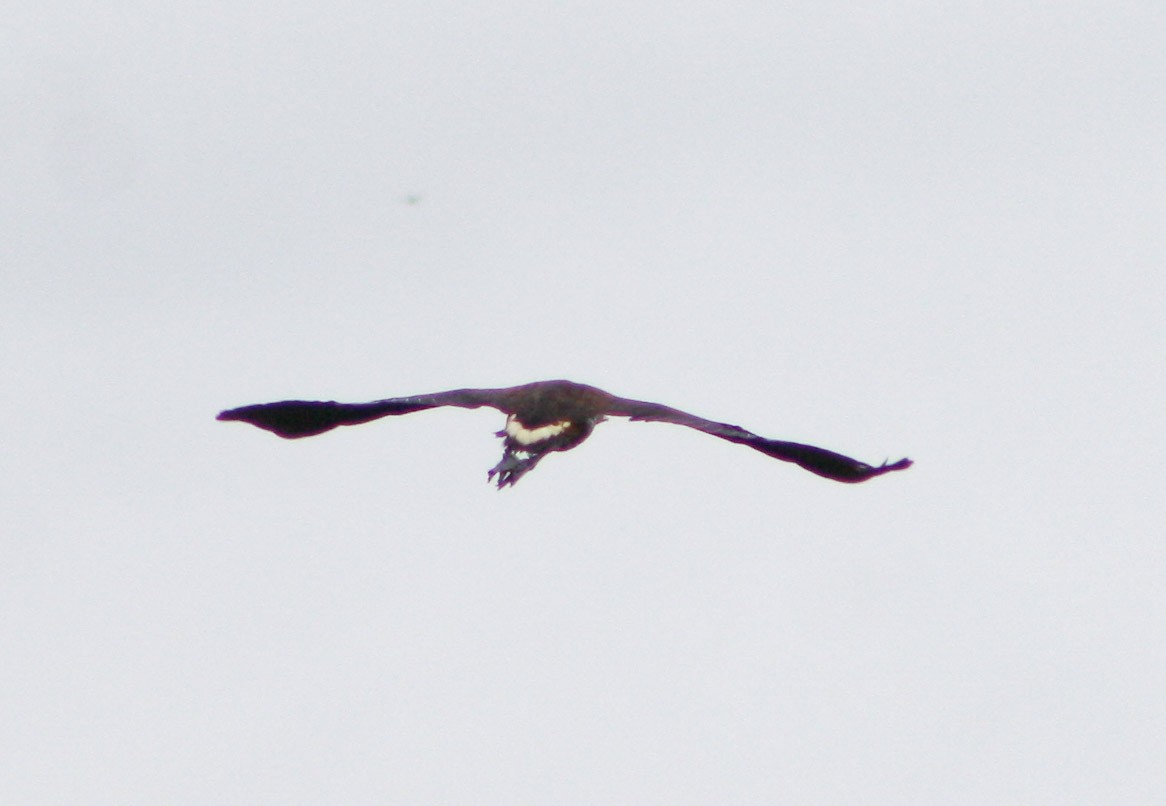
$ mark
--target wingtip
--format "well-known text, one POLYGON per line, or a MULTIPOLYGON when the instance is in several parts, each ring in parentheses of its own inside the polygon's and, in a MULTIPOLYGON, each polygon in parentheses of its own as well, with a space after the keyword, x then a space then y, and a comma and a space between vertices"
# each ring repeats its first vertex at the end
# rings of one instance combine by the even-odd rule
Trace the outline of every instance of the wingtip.
POLYGON ((914 464, 913 460, 905 457, 893 463, 884 462, 883 468, 888 472, 893 471, 905 470, 914 464))

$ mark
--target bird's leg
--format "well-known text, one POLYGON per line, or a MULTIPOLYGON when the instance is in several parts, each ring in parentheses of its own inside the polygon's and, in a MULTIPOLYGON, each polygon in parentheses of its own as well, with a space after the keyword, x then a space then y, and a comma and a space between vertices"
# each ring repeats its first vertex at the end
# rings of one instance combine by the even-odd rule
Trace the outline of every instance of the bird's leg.
POLYGON ((535 467, 545 454, 526 450, 515 450, 509 444, 504 449, 504 454, 500 462, 488 472, 488 480, 492 480, 498 475, 497 485, 500 490, 508 485, 513 485, 526 473, 535 467))

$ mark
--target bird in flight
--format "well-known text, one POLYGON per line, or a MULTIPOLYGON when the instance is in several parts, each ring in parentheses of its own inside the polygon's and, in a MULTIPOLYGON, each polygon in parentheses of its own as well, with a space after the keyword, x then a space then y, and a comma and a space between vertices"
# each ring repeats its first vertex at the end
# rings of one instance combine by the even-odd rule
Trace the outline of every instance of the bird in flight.
POLYGON ((488 472, 488 481, 497 477, 498 489, 514 484, 549 453, 569 450, 581 444, 606 417, 625 417, 633 421, 665 422, 686 426, 797 465, 820 476, 840 482, 857 483, 893 471, 904 470, 913 464, 909 458, 874 466, 825 449, 799 443, 767 439, 735 425, 712 421, 661 404, 618 397, 591 386, 560 379, 498 389, 462 389, 361 403, 292 400, 244 406, 220 412, 217 420, 246 422, 289 439, 318 435, 339 426, 361 424, 383 417, 447 406, 463 408, 493 407, 507 415, 504 429, 496 433, 505 441, 502 460, 488 472))

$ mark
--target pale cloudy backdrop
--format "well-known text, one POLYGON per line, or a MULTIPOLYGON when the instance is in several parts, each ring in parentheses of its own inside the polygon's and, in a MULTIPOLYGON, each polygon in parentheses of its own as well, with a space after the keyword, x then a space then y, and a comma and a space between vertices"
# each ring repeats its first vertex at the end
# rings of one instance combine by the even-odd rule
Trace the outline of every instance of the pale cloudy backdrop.
POLYGON ((1166 338, 1166 8, 1160 2, 940 3, 127 2, 9 3, 0 26, 0 800, 6 804, 157 803, 1150 803, 1166 801, 1166 435, 1162 365, 1166 338), (615 422, 501 494, 484 483, 499 454, 497 412, 440 410, 291 442, 213 417, 221 408, 290 397, 354 400, 563 376, 876 461, 910 455, 916 468, 851 488, 683 428, 615 422))

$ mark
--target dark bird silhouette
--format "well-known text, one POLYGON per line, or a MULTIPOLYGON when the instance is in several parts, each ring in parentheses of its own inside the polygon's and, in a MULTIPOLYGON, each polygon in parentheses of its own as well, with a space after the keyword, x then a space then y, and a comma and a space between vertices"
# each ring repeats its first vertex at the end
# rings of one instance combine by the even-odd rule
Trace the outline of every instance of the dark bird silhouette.
POLYGON ((463 389, 354 404, 333 402, 293 400, 245 406, 221 412, 217 420, 246 422, 288 439, 312 436, 340 426, 360 424, 384 417, 446 406, 465 408, 493 407, 507 414, 505 428, 496 434, 504 439, 503 459, 487 473, 490 480, 497 476, 498 489, 514 484, 549 453, 568 450, 580 444, 609 416, 682 425, 754 449, 776 459, 791 462, 820 476, 840 482, 855 483, 912 466, 909 459, 873 466, 822 448, 793 442, 766 439, 735 425, 711 421, 661 404, 618 397, 594 387, 563 380, 553 380, 500 389, 463 389))

